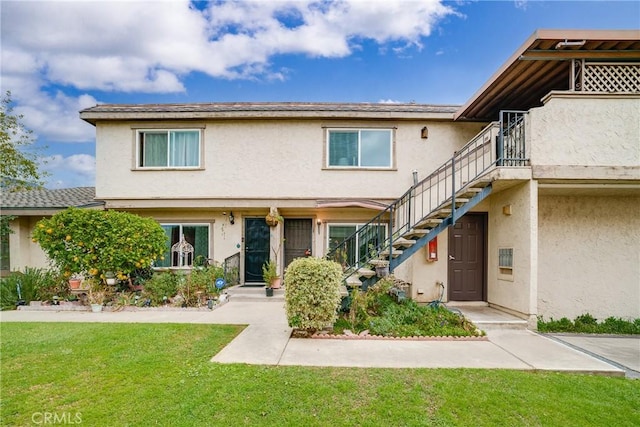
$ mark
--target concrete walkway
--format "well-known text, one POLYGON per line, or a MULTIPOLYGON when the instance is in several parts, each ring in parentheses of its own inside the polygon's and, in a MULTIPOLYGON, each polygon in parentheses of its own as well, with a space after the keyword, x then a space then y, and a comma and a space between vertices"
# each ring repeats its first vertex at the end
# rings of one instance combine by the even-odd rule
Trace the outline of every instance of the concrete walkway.
MULTIPOLYGON (((364 367, 403 368, 477 368, 534 370, 591 373, 619 376, 625 376, 625 369, 560 342, 527 330, 505 329, 487 329, 488 341, 425 341, 379 340, 303 339, 290 338, 291 329, 287 325, 283 301, 258 302, 233 300, 211 311, 179 310, 165 311, 151 310, 93 313, 89 312, 19 311, 0 312, 0 322, 100 322, 244 324, 249 326, 211 360, 217 363, 239 363, 273 365, 364 367)), ((629 338, 629 346, 632 350, 640 341, 635 338, 629 338)), ((616 344, 624 341, 613 341, 611 352, 615 352, 616 344)), ((633 350, 629 357, 634 361, 633 350)))

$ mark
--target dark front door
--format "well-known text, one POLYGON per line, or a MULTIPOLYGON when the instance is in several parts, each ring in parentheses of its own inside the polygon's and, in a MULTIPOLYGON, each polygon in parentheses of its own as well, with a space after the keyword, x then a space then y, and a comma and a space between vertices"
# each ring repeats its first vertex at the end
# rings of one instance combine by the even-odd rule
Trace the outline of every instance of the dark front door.
POLYGON ((305 257, 306 251, 310 251, 312 246, 312 219, 286 219, 284 222, 284 265, 287 266, 294 259, 300 257, 305 257))
POLYGON ((485 284, 485 238, 486 218, 485 214, 466 214, 449 229, 449 261, 448 265, 449 293, 449 301, 482 301, 486 298, 484 294, 485 284))
POLYGON ((270 237, 269 228, 264 218, 245 218, 244 256, 244 282, 248 284, 263 283, 262 272, 262 266, 269 258, 269 249, 270 237))

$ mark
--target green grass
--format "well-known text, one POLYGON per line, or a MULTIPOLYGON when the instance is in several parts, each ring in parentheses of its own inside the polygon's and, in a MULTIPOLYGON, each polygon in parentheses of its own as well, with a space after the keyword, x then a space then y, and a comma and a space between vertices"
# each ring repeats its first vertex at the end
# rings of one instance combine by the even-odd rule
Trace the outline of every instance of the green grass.
POLYGON ((240 331, 242 327, 192 324, 2 323, 1 328, 1 412, 3 425, 33 425, 32 415, 47 412, 70 417, 79 415, 84 426, 166 425, 176 426, 243 425, 308 426, 455 425, 492 426, 496 425, 629 426, 640 425, 640 381, 595 376, 491 370, 315 368, 238 365, 221 365, 210 362, 210 358, 240 331))

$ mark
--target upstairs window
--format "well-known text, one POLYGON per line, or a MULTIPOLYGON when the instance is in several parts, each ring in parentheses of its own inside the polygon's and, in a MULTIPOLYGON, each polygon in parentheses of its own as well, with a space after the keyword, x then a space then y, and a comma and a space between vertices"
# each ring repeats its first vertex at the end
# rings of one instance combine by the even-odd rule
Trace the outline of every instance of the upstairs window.
POLYGON ((329 129, 327 135, 328 167, 367 168, 392 168, 392 137, 393 133, 391 129, 329 129))
POLYGON ((200 146, 201 132, 198 130, 142 130, 138 132, 138 162, 137 166, 143 168, 195 168, 200 167, 200 146))

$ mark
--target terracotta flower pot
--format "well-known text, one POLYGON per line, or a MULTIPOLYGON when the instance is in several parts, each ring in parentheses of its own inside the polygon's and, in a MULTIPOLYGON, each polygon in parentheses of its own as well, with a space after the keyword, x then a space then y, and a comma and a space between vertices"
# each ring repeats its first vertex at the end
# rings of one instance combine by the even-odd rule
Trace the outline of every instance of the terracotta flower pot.
POLYGON ((69 285, 72 290, 79 289, 81 284, 81 279, 69 279, 69 285))
POLYGON ((281 283, 282 279, 279 277, 275 278, 274 278, 271 283, 271 288, 275 289, 279 289, 281 287, 281 283))

